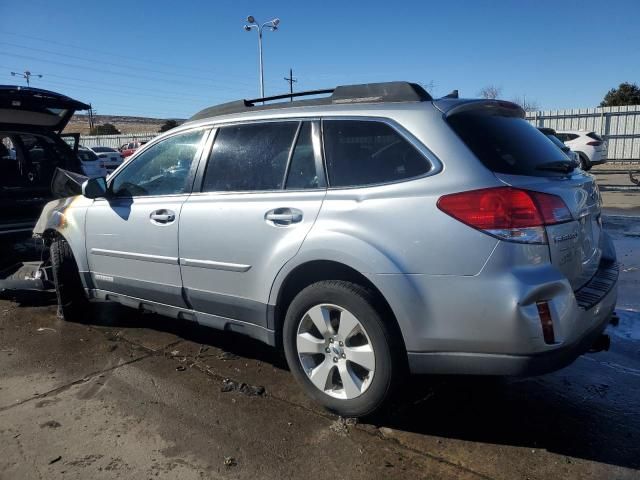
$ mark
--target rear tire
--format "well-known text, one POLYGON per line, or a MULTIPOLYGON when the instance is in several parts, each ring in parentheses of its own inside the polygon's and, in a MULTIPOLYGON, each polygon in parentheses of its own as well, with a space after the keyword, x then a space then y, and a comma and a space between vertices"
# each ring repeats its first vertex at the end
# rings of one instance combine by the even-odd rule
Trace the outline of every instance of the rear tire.
POLYGON ((589 160, 585 154, 581 153, 579 153, 581 165, 581 167, 584 171, 588 171, 591 170, 592 166, 591 162, 589 160))
POLYGON ((68 242, 62 238, 57 238, 52 243, 50 247, 50 254, 53 276, 58 303, 58 316, 68 321, 77 322, 82 320, 88 312, 89 303, 84 291, 80 277, 78 267, 68 242))
POLYGON ((384 311, 375 294, 370 290, 360 285, 344 281, 321 281, 307 287, 296 296, 288 308, 283 329, 283 341, 286 359, 293 374, 305 393, 329 410, 343 416, 355 417, 368 415, 379 409, 389 397, 402 369, 402 363, 399 358, 402 348, 395 332, 383 319, 384 311))

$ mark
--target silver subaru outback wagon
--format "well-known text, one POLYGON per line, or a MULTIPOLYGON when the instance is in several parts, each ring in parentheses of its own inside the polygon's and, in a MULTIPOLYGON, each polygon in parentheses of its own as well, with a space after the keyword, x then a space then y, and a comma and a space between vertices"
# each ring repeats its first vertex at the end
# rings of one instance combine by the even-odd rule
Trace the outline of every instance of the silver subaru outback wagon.
POLYGON ((305 392, 325 407, 343 415, 367 415, 381 406, 405 372, 424 373, 512 375, 537 374, 559 369, 602 342, 603 331, 615 308, 618 271, 613 243, 602 228, 600 195, 593 177, 578 169, 551 141, 524 120, 524 111, 512 103, 493 100, 433 99, 420 87, 409 82, 340 86, 294 102, 270 103, 283 97, 234 102, 203 110, 183 125, 149 142, 106 179, 91 179, 83 185, 83 195, 48 203, 34 231, 49 244, 61 315, 70 320, 82 319, 87 301, 109 301, 248 335, 284 349, 291 371, 305 392))

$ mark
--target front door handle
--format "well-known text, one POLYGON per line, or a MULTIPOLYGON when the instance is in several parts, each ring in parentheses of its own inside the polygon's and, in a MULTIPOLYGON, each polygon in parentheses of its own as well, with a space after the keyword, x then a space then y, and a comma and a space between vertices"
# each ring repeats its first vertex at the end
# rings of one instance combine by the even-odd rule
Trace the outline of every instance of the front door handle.
POLYGON ((285 226, 301 222, 303 218, 303 214, 301 210, 290 208, 279 208, 268 211, 265 215, 265 220, 270 223, 274 225, 281 226, 285 226))
POLYGON ((161 209, 154 211, 150 215, 151 223, 164 224, 162 225, 172 223, 175 219, 175 212, 165 209, 161 209))

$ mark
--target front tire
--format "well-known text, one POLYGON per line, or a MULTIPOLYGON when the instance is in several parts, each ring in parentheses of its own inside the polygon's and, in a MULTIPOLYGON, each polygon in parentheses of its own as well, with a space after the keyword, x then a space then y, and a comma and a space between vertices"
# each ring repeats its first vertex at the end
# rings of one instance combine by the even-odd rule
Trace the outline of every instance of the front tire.
POLYGON ((57 238, 52 243, 50 247, 50 254, 53 276, 58 303, 58 316, 68 321, 78 322, 82 320, 87 313, 89 303, 86 297, 80 277, 78 267, 68 242, 62 238, 57 238))
POLYGON ((383 319, 384 310, 372 291, 362 286, 344 281, 321 281, 305 288, 294 298, 287 311, 283 331, 283 341, 286 358, 293 375, 306 393, 329 410, 343 416, 366 416, 379 409, 388 398, 399 375, 401 363, 398 359, 398 340, 383 319))

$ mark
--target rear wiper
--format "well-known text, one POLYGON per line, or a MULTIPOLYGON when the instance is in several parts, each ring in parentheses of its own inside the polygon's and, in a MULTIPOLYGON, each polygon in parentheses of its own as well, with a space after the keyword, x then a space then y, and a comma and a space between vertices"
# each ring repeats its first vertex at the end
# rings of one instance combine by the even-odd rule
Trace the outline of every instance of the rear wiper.
POLYGON ((536 167, 537 170, 555 171, 563 173, 568 173, 572 172, 575 168, 574 162, 564 161, 552 161, 554 162, 549 162, 538 165, 536 167))

